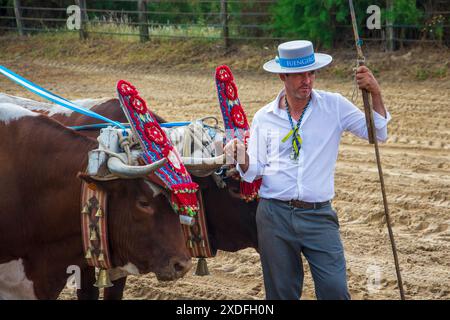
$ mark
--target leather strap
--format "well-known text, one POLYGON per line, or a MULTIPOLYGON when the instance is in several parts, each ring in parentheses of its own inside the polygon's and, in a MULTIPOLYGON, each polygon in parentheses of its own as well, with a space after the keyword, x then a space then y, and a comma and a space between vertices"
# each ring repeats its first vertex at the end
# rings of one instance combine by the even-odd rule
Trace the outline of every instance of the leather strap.
POLYGON ((199 211, 195 217, 195 223, 193 226, 181 225, 185 236, 187 246, 190 252, 192 257, 199 258, 208 258, 216 256, 216 251, 211 246, 208 236, 208 232, 207 225, 206 216, 201 189, 197 190, 197 195, 199 202, 199 211))
POLYGON ((331 201, 330 200, 322 202, 317 202, 311 203, 313 202, 307 202, 299 200, 291 200, 285 202, 289 204, 289 205, 296 208, 307 209, 319 209, 331 203, 331 201))
POLYGON ((82 209, 81 216, 83 247, 86 259, 89 265, 105 269, 109 269, 112 267, 108 236, 107 221, 108 215, 107 200, 107 196, 106 192, 82 181, 82 192, 81 205, 82 209))

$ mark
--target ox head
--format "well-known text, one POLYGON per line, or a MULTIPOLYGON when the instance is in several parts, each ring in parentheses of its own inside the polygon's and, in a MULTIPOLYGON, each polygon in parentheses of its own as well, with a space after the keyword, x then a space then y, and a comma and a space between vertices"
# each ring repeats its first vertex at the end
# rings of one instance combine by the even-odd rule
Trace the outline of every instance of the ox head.
POLYGON ((164 164, 166 159, 146 166, 137 166, 125 164, 120 156, 110 156, 107 162, 107 167, 110 173, 107 178, 80 173, 79 177, 88 183, 106 191, 108 199, 108 233, 113 267, 119 267, 132 274, 142 274, 150 272, 154 272, 159 280, 173 280, 181 277, 191 268, 191 259, 185 243, 178 215, 173 210, 163 190, 158 186, 148 181, 146 177, 164 164))
MULTIPOLYGON (((183 163, 192 176, 194 181, 198 183, 203 193, 204 205, 207 212, 206 216, 210 241, 213 250, 235 251, 250 247, 257 248, 256 215, 257 201, 247 202, 242 199, 240 193, 240 177, 234 165, 226 164, 227 160, 223 154, 223 135, 218 129, 212 141, 208 138, 211 127, 205 126, 203 130, 191 130, 193 145, 197 140, 198 153, 202 157, 182 157, 183 163)), ((184 150, 179 148, 180 153, 185 154, 184 150)), ((189 134, 183 133, 184 140, 189 134)), ((180 145, 186 146, 186 142, 180 145)), ((195 152, 196 147, 192 146, 195 152)))
POLYGON ((198 183, 203 193, 204 204, 207 213, 206 217, 208 225, 208 231, 213 251, 218 249, 233 252, 250 247, 257 248, 256 213, 257 205, 257 201, 247 202, 242 199, 240 193, 240 177, 236 170, 233 166, 223 165, 211 173, 209 168, 203 171, 198 169, 198 167, 187 166, 189 171, 193 174, 193 180, 198 183))

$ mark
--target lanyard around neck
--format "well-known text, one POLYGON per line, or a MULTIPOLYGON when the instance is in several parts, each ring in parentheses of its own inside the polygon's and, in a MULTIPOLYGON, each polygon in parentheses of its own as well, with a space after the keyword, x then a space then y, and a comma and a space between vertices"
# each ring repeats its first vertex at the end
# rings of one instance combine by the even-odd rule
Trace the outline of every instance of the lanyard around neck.
POLYGON ((311 103, 311 99, 309 100, 307 104, 303 110, 298 122, 296 126, 294 126, 293 120, 291 114, 290 115, 289 105, 287 99, 285 95, 285 100, 286 108, 291 127, 291 129, 288 133, 282 140, 283 143, 287 141, 287 139, 291 136, 293 136, 292 143, 293 152, 293 156, 294 160, 298 158, 300 149, 301 149, 302 139, 299 133, 299 129, 306 111, 310 105, 311 103))

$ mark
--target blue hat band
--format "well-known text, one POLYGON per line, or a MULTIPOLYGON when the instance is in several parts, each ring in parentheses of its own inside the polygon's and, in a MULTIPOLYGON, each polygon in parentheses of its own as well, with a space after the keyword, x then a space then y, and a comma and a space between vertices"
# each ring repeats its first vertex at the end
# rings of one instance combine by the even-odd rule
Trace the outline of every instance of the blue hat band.
POLYGON ((278 55, 275 59, 276 63, 278 63, 281 67, 286 68, 298 68, 305 67, 311 65, 315 63, 315 57, 314 53, 310 55, 309 56, 296 58, 293 59, 279 58, 278 55))

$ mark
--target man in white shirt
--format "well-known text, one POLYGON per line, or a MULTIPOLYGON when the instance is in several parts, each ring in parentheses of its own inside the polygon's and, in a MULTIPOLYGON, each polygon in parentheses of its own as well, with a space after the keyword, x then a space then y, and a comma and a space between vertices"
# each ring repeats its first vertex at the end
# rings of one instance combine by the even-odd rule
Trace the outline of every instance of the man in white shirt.
MULTIPOLYGON (((244 181, 251 182, 256 178, 262 177, 257 214, 258 243, 262 266, 267 299, 300 299, 303 282, 303 270, 300 252, 308 260, 314 281, 317 299, 349 299, 344 252, 340 237, 337 214, 331 206, 331 201, 334 196, 334 173, 340 139, 343 132, 348 131, 366 140, 368 135, 364 113, 340 94, 313 89, 316 70, 326 66, 333 60, 331 56, 314 52, 312 43, 308 41, 289 41, 278 46, 279 56, 264 65, 264 70, 278 74, 285 87, 273 101, 258 111, 253 118, 247 149, 236 139, 226 145, 225 152, 238 161, 237 169, 244 181)), ((367 67, 358 67, 356 77, 359 88, 369 90, 372 100, 377 140, 384 142, 387 138, 387 127, 390 117, 383 104, 381 91, 376 79, 367 67)))

